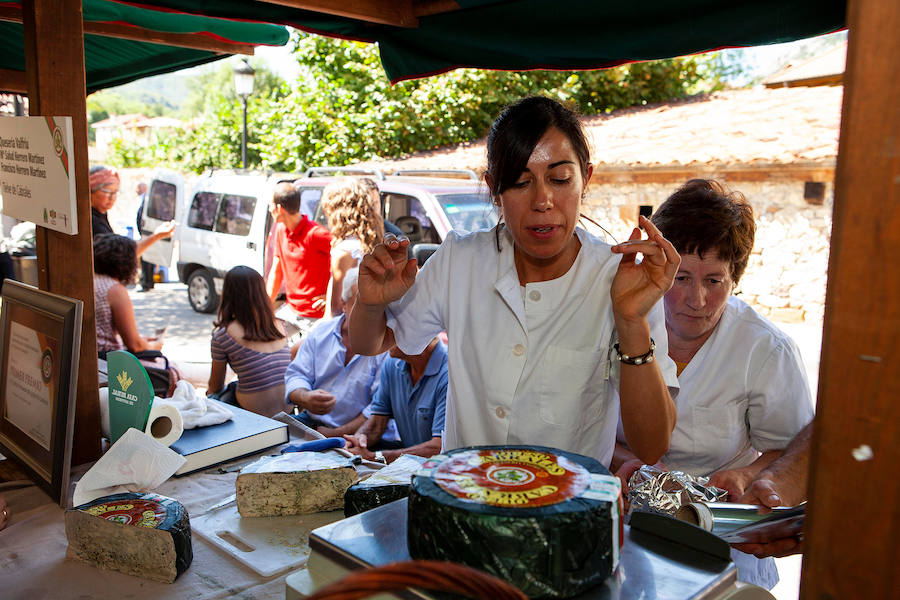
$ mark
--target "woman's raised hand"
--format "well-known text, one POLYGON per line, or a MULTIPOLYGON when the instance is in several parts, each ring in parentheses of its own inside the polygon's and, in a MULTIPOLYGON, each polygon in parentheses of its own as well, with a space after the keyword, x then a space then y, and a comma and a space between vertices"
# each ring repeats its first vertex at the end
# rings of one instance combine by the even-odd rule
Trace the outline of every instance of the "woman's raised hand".
POLYGON ((641 239, 641 232, 639 228, 634 229, 628 241, 611 247, 611 252, 623 255, 611 287, 611 295, 614 313, 619 317, 630 320, 645 318, 651 309, 671 287, 680 264, 681 258, 673 246, 647 218, 640 216, 638 220, 648 235, 648 239, 641 239), (639 251, 643 256, 643 260, 638 264, 635 259, 639 251))
POLYGON ((410 242, 406 237, 398 238, 391 234, 387 234, 383 242, 375 246, 372 251, 364 256, 359 267, 358 284, 359 302, 368 305, 385 305, 402 297, 415 281, 417 266, 415 259, 407 259, 407 248, 410 242))

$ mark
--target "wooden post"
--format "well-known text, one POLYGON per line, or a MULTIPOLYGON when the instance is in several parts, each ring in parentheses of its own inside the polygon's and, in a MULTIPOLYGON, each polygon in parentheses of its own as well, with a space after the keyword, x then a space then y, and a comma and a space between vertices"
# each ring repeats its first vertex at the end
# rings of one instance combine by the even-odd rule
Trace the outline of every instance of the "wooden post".
POLYGON ((71 236, 38 226, 36 240, 40 289, 83 300, 84 304, 73 449, 73 465, 96 460, 100 455, 100 420, 98 394, 96 339, 94 312, 91 219, 88 177, 88 141, 82 7, 82 0, 24 0, 22 4, 29 111, 31 115, 71 116, 73 125, 75 178, 77 201, 78 235, 71 236))
POLYGON ((801 597, 806 599, 897 598, 898 533, 900 529, 900 486, 896 485, 900 459, 900 279, 900 113, 900 35, 900 3, 877 0, 850 0, 848 7, 849 42, 835 188, 834 211, 818 401, 814 434, 804 561, 802 569, 801 597))

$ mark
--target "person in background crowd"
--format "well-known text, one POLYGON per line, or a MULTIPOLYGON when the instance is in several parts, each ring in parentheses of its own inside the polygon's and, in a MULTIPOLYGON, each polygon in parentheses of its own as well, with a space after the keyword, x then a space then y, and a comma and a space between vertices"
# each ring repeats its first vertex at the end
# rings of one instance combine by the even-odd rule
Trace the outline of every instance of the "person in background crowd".
POLYGON ((138 268, 135 242, 126 237, 109 233, 104 233, 93 237, 94 297, 94 309, 98 357, 106 361, 107 352, 126 349, 138 357, 145 366, 165 370, 168 374, 168 386, 158 390, 161 396, 170 394, 174 389, 175 385, 183 376, 179 368, 159 354, 164 342, 157 337, 143 337, 138 330, 133 305, 125 287, 133 282, 138 268))
POLYGON ((267 282, 266 289, 271 302, 275 303, 283 282, 287 302, 277 310, 276 316, 288 324, 289 343, 294 343, 302 335, 309 331, 324 314, 325 300, 330 273, 331 234, 325 228, 318 225, 300 212, 301 193, 290 183, 282 182, 275 187, 271 209, 275 222, 284 224, 276 230, 275 253, 267 282))
MULTIPOLYGON (((357 179, 366 189, 369 193, 373 211, 378 214, 383 214, 381 202, 380 191, 376 183, 372 178, 365 177, 357 179)), ((385 233, 391 233, 398 237, 403 235, 402 230, 388 220, 384 219, 383 221, 385 233)))
MULTIPOLYGON (((370 403, 377 387, 379 370, 387 355, 367 356, 358 354, 349 336, 346 314, 342 311, 339 316, 322 321, 305 336, 296 356, 285 373, 286 401, 303 409, 297 419, 330 438, 355 432, 366 420, 363 412, 370 403)), ((342 295, 346 310, 351 310, 357 294, 357 269, 352 269, 344 276, 342 295)))
MULTIPOLYGON (((746 504, 753 504, 770 509, 779 506, 795 506, 806 500, 809 463, 809 455, 813 426, 811 422, 800 431, 788 445, 781 456, 762 469, 746 490, 738 502, 746 504)), ((779 539, 766 543, 735 544, 735 548, 743 552, 762 558, 770 556, 779 557, 802 552, 802 539, 798 536, 779 539)))
MULTIPOLYGON (((140 265, 141 269, 140 274, 140 287, 138 291, 145 292, 152 290, 155 284, 154 278, 155 272, 155 265, 140 259, 140 265)), ((139 200, 139 206, 136 217, 137 233, 139 236, 143 230, 143 210, 147 195, 147 184, 144 182, 139 182, 136 187, 135 193, 139 200)))
POLYGON ((347 271, 358 266, 363 253, 370 251, 384 236, 384 223, 379 211, 373 207, 372 197, 367 187, 356 178, 342 177, 326 186, 323 191, 321 200, 323 211, 328 219, 328 224, 332 237, 330 271, 331 275, 326 302, 326 317, 341 315, 342 303, 340 297, 343 279, 347 271))
MULTIPOLYGON (((754 242, 755 226, 751 204, 739 193, 729 191, 716 181, 693 179, 678 189, 656 210, 652 220, 666 238, 671 240, 682 259, 673 286, 666 294, 664 300, 669 355, 678 367, 677 421, 668 453, 661 460, 665 467, 698 476, 710 476, 710 483, 729 492, 729 499, 736 502, 763 467, 769 464, 813 417, 813 406, 804 368, 797 345, 788 336, 732 294, 746 268, 754 242)), ((779 579, 773 560, 760 561, 736 551, 731 554, 738 568, 738 579, 771 589, 779 579)), ((621 439, 612 465, 625 482, 640 463, 621 439)))
POLYGON ((590 456, 608 466, 611 459, 620 412, 628 442, 646 462, 656 462, 667 450, 676 412, 667 387, 677 387, 675 365, 668 356, 662 305, 660 301, 671 285, 680 260, 674 248, 647 219, 640 219, 649 240, 635 227, 627 243, 611 246, 576 226, 592 168, 587 141, 577 115, 553 99, 532 96, 505 108, 495 121, 488 138, 486 182, 503 222, 492 230, 462 235, 452 231, 420 271, 407 256, 408 240, 389 236, 362 259, 359 277, 359 295, 349 319, 351 336, 357 352, 375 355, 396 345, 407 355, 419 354, 445 328, 449 338, 449 384, 443 445, 445 450, 471 445, 532 444, 549 446, 590 456))
MULTIPOLYGON (((96 236, 100 234, 112 234, 113 231, 108 219, 108 212, 115 205, 120 185, 120 176, 116 170, 105 166, 93 166, 89 172, 89 183, 91 203, 92 227, 92 235, 96 236)), ((161 239, 170 237, 174 233, 175 223, 172 221, 162 224, 150 235, 137 242, 136 253, 138 257, 151 245, 161 239)))
POLYGON ((433 456, 441 450, 448 382, 447 351, 443 344, 435 337, 422 354, 411 356, 402 353, 396 346, 389 351, 390 357, 381 365, 379 386, 369 410, 372 414, 354 435, 344 435, 348 450, 366 459, 391 463, 404 453, 427 457, 433 456), (377 450, 391 418, 395 420, 400 439, 399 448, 377 450))
POLYGON ((238 265, 227 272, 224 280, 218 315, 211 341, 212 364, 207 392, 220 400, 235 403, 248 410, 268 417, 293 408, 285 403, 284 375, 291 358, 283 325, 275 317, 271 304, 267 299, 264 280, 253 268, 238 265), (238 376, 238 380, 225 386, 226 371, 229 364, 238 376))

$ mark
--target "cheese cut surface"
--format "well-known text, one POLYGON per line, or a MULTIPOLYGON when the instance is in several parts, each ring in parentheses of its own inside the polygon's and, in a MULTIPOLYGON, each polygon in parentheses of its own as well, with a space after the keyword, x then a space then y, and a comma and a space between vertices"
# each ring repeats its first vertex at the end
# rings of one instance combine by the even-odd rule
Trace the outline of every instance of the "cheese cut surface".
POLYGON ((615 568, 622 536, 619 482, 600 463, 590 458, 550 448, 517 446, 484 446, 454 450, 426 461, 414 477, 409 497, 408 522, 408 542, 410 555, 417 559, 449 560, 482 569, 510 582, 531 598, 556 598, 577 595, 603 582, 615 568))
POLYGON ((106 496, 67 511, 65 517, 65 525, 68 542, 67 556, 106 569, 114 570, 139 577, 169 583, 188 568, 192 560, 191 532, 188 512, 177 500, 154 494, 125 493, 106 496))
POLYGON ((265 457, 242 469, 236 480, 236 500, 239 513, 244 517, 277 516, 294 515, 333 510, 342 508, 345 491, 358 480, 356 471, 342 456, 312 452, 297 452, 274 457, 265 457))

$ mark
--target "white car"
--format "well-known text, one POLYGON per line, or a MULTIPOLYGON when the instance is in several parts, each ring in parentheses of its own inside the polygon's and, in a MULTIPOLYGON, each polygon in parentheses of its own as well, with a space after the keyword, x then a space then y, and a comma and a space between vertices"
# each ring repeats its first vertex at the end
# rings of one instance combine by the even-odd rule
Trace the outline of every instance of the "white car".
POLYGON ((187 283, 189 303, 197 312, 215 312, 225 273, 236 265, 247 265, 264 275, 270 262, 265 255, 266 241, 272 222, 268 209, 275 186, 282 181, 291 181, 301 191, 301 211, 326 226, 319 202, 323 188, 340 173, 367 176, 376 182, 381 193, 383 217, 410 238, 412 249, 422 263, 451 230, 471 231, 493 227, 498 220, 485 187, 471 172, 469 179, 405 175, 384 177, 380 172, 355 169, 324 168, 307 171, 304 175, 222 171, 213 171, 203 175, 188 193, 183 176, 173 172, 157 171, 152 177, 142 215, 142 234, 147 235, 158 225, 171 219, 176 222, 176 232, 171 240, 161 240, 149 248, 142 257, 144 261, 168 267, 175 260, 180 281, 187 283))

